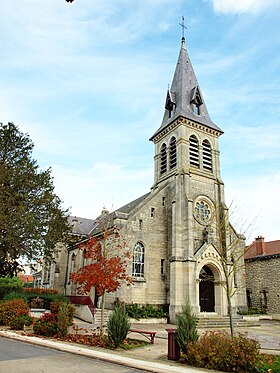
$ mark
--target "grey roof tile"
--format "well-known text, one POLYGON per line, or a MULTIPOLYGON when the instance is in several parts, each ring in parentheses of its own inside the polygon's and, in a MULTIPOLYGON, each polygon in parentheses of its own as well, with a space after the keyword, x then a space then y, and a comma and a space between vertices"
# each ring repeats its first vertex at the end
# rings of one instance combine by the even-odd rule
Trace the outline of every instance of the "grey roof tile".
POLYGON ((223 133, 223 131, 214 123, 212 121, 209 115, 207 108, 197 81, 196 76, 186 49, 184 37, 182 40, 180 53, 178 59, 171 87, 168 91, 167 95, 171 98, 172 102, 175 102, 175 110, 170 118, 169 109, 165 109, 165 110, 161 126, 151 138, 151 140, 160 132, 176 119, 181 116, 182 116, 195 122, 200 123, 208 127, 223 133), (198 115, 193 112, 191 102, 194 98, 194 95, 198 92, 201 99, 200 108, 200 114, 198 115))

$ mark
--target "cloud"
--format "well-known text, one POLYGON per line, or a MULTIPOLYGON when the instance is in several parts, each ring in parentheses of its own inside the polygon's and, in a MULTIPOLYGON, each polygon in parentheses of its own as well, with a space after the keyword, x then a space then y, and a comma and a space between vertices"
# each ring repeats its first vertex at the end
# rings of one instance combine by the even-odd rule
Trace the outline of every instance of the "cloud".
POLYGON ((265 237, 267 241, 275 240, 279 239, 279 223, 280 199, 278 198, 280 181, 280 172, 270 175, 265 175, 264 177, 261 171, 257 177, 245 176, 238 178, 230 177, 224 180, 226 185, 226 200, 229 206, 232 201, 233 206, 237 206, 237 210, 238 214, 233 214, 232 222, 237 228, 242 230, 242 226, 248 228, 245 234, 247 237, 247 243, 251 243, 256 236, 261 235, 265 237))
POLYGON ((268 8, 275 6, 279 6, 278 0, 211 0, 215 13, 222 13, 226 14, 233 13, 237 14, 244 13, 251 13, 256 14, 268 8))
POLYGON ((227 129, 226 133, 222 139, 221 138, 222 157, 227 166, 232 165, 232 166, 236 163, 236 159, 238 159, 239 167, 244 166, 249 167, 250 163, 259 164, 260 168, 264 163, 268 172, 270 168, 270 162, 276 161, 280 159, 280 149, 279 145, 280 141, 280 127, 276 124, 271 124, 267 123, 264 130, 263 124, 257 125, 251 122, 251 126, 245 125, 234 125, 227 129))
POLYGON ((73 215, 90 218, 94 218, 98 216, 104 206, 111 211, 120 207, 148 192, 152 185, 153 177, 153 171, 152 167, 144 169, 134 170, 130 170, 116 163, 102 162, 97 162, 90 168, 80 170, 68 168, 57 165, 52 167, 56 192, 58 196, 63 196, 65 208, 71 207, 71 212, 73 215))

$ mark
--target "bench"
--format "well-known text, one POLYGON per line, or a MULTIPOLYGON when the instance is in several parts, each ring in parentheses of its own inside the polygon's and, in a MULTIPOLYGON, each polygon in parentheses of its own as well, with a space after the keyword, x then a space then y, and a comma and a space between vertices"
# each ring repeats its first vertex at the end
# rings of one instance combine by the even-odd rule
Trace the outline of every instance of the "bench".
POLYGON ((151 341, 151 344, 154 344, 154 340, 155 338, 156 332, 147 331, 134 329, 131 329, 130 328, 129 333, 133 332, 134 333, 138 333, 142 335, 147 338, 147 339, 151 341))

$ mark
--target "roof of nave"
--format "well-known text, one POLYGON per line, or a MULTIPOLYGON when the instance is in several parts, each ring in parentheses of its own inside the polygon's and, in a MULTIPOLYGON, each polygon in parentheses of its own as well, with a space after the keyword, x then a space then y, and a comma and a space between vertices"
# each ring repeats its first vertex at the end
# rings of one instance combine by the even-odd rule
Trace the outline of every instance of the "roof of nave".
POLYGON ((87 235, 92 229, 96 221, 92 219, 83 218, 75 216, 69 216, 68 219, 70 226, 72 226, 72 233, 74 234, 83 235, 87 235))
POLYGON ((151 193, 147 193, 123 206, 116 210, 116 212, 126 213, 130 213, 130 212, 147 198, 151 193))

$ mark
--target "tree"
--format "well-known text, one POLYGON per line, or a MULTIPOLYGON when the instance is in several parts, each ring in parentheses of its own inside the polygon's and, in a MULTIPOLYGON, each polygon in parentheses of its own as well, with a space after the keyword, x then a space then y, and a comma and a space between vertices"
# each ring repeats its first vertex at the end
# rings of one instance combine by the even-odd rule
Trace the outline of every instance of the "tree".
POLYGON ((36 162, 32 157, 32 153, 34 145, 28 134, 23 134, 15 124, 9 122, 6 126, 0 122, 0 277, 16 275, 20 267, 19 259, 35 260, 43 256, 48 256, 52 254, 56 243, 65 239, 66 234, 69 230, 67 219, 68 211, 62 209, 60 199, 54 192, 54 187, 50 168, 41 172, 36 162))
POLYGON ((125 305, 119 302, 117 302, 112 313, 109 318, 107 326, 108 336, 109 341, 112 346, 116 348, 120 346, 126 338, 129 331, 131 325, 129 319, 128 315, 125 308, 125 305))
MULTIPOLYGON (((229 211, 230 210, 221 205, 217 205, 216 210, 216 225, 213 223, 213 227, 216 233, 219 244, 219 248, 221 257, 221 263, 224 276, 224 281, 222 284, 225 290, 227 299, 229 320, 230 324, 230 331, 232 340, 234 336, 233 315, 233 310, 232 301, 233 297, 237 295, 246 288, 245 263, 244 258, 246 250, 245 243, 245 234, 252 225, 244 222, 241 227, 242 233, 237 234, 229 220, 229 211)), ((232 211, 231 216, 236 215, 236 211, 232 211)), ((229 209, 232 209, 231 205, 229 209)), ((239 222, 240 224, 240 217, 239 222)))
POLYGON ((191 342, 195 342, 197 341, 199 337, 196 324, 196 317, 194 313, 193 314, 189 301, 184 308, 182 313, 178 315, 177 324, 177 329, 175 333, 176 340, 179 346, 181 352, 185 353, 186 355, 188 344, 191 342))
POLYGON ((114 292, 120 287, 122 283, 126 283, 128 286, 132 284, 132 279, 126 274, 127 260, 130 255, 120 234, 120 228, 116 226, 109 227, 110 217, 109 213, 104 213, 96 227, 98 232, 87 240, 79 245, 79 249, 83 250, 84 254, 84 258, 89 260, 90 264, 86 265, 75 272, 71 274, 70 278, 74 283, 79 285, 78 291, 81 293, 88 293, 94 287, 98 296, 102 296, 101 313, 101 323, 100 334, 104 336, 104 314, 106 293, 114 292))

